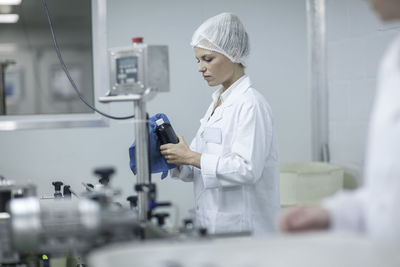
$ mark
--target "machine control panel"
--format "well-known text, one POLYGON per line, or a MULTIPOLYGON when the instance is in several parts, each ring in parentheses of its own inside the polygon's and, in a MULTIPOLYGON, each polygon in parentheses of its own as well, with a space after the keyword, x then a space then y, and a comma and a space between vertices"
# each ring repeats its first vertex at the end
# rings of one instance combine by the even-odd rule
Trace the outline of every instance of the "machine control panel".
POLYGON ((109 50, 110 76, 110 95, 115 96, 136 94, 140 94, 149 88, 156 92, 165 92, 169 91, 169 72, 168 47, 159 45, 149 45, 141 43, 130 46, 113 48, 109 50))
POLYGON ((134 56, 131 57, 119 58, 116 61, 116 78, 117 84, 133 84, 137 82, 138 80, 138 58, 134 56))

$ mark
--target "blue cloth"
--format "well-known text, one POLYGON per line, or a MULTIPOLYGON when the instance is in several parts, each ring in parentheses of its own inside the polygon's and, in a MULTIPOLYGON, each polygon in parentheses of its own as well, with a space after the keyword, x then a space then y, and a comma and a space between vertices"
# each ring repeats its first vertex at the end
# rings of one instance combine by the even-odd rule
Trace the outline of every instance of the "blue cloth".
MULTIPOLYGON (((164 179, 168 174, 168 170, 176 167, 176 165, 167 163, 164 157, 160 152, 160 142, 156 133, 156 127, 157 129, 156 120, 162 118, 166 123, 170 123, 166 115, 162 113, 159 113, 149 118, 149 129, 150 151, 151 173, 158 173, 162 172, 161 178, 164 179)), ((130 146, 129 150, 130 162, 130 167, 133 173, 136 175, 136 141, 130 146)))

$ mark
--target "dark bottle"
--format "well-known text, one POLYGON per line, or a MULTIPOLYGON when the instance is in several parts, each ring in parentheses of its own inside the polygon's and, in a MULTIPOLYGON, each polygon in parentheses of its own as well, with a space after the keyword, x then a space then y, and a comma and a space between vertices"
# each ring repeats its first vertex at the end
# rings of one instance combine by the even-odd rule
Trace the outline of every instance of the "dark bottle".
POLYGON ((162 145, 170 143, 177 144, 179 141, 171 125, 171 124, 164 122, 165 121, 161 118, 156 121, 157 127, 156 132, 161 144, 162 145))

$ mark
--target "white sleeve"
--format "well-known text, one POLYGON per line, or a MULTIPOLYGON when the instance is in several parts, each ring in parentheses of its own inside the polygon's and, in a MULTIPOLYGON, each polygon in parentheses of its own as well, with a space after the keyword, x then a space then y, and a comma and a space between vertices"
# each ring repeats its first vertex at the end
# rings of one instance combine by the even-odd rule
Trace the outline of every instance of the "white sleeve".
POLYGON ((233 134, 230 152, 222 156, 203 153, 201 157, 201 170, 203 181, 205 188, 213 188, 223 186, 232 186, 240 184, 254 184, 261 176, 266 163, 266 159, 270 153, 271 148, 273 131, 272 120, 267 108, 257 101, 256 103, 247 103, 242 106, 239 116, 237 119, 237 126, 233 134))
POLYGON ((331 217, 331 229, 335 230, 357 232, 365 232, 366 208, 368 196, 367 189, 363 187, 354 191, 341 191, 332 197, 328 198, 323 201, 322 206, 327 209, 330 213, 331 217))
POLYGON ((188 165, 181 165, 177 167, 170 170, 170 172, 171 178, 178 179, 183 180, 181 181, 189 182, 193 181, 193 172, 194 174, 193 168, 195 167, 188 165))

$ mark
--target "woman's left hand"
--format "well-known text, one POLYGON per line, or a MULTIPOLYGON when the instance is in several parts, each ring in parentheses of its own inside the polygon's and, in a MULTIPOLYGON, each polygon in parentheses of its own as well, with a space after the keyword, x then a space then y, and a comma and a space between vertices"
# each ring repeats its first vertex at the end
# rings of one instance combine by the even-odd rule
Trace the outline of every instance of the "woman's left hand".
POLYGON ((200 160, 201 154, 191 150, 185 141, 182 136, 178 136, 179 142, 176 144, 167 144, 160 146, 160 151, 161 153, 169 164, 186 165, 192 165, 196 167, 200 168, 200 160))

